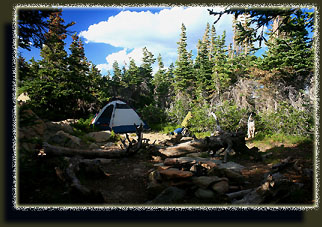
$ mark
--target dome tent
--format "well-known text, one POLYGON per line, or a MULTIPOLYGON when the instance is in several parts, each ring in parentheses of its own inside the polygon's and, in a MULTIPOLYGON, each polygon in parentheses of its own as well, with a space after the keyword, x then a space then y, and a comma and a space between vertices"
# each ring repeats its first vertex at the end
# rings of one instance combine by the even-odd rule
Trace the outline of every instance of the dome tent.
POLYGON ((126 102, 117 99, 110 102, 101 109, 101 110, 92 121, 92 125, 99 127, 102 130, 112 130, 116 133, 128 133, 137 131, 134 124, 138 125, 143 124, 144 129, 148 129, 147 125, 139 116, 134 109, 130 107, 126 102))

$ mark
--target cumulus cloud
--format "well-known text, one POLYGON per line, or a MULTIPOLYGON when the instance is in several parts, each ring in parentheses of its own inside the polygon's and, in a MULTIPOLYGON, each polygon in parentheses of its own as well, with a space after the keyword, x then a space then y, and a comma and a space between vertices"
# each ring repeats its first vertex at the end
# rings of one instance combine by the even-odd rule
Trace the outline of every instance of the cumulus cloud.
MULTIPOLYGON (((183 22, 186 26, 188 49, 189 51, 195 49, 198 41, 203 36, 205 29, 207 23, 213 24, 215 18, 209 14, 206 7, 175 7, 168 9, 163 9, 157 13, 153 13, 149 11, 136 12, 127 10, 121 12, 115 16, 109 17, 107 21, 102 21, 96 24, 91 25, 87 30, 80 33, 80 36, 84 38, 86 43, 90 42, 103 43, 109 44, 113 46, 123 48, 123 50, 111 54, 106 57, 106 63, 98 66, 100 68, 106 70, 110 70, 112 65, 115 60, 122 66, 125 62, 129 63, 129 58, 133 58, 139 65, 142 58, 142 48, 146 46, 148 50, 156 56, 160 53, 166 66, 175 61, 177 56, 177 42, 180 40, 181 26, 183 22)), ((222 34, 223 30, 226 30, 227 36, 227 42, 231 42, 232 32, 232 15, 224 15, 216 25, 216 30, 218 35, 222 34)), ((212 8, 214 9, 221 10, 220 8, 212 8)))

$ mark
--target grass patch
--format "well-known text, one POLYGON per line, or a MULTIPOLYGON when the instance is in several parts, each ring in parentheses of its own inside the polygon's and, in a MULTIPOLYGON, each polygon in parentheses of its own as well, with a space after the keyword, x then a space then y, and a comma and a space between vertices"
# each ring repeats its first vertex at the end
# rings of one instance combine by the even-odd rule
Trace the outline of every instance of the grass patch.
POLYGON ((270 134, 258 133, 252 141, 256 146, 256 143, 263 143, 269 145, 275 142, 289 144, 295 144, 312 143, 314 138, 308 137, 297 135, 288 135, 280 133, 278 134, 270 134))

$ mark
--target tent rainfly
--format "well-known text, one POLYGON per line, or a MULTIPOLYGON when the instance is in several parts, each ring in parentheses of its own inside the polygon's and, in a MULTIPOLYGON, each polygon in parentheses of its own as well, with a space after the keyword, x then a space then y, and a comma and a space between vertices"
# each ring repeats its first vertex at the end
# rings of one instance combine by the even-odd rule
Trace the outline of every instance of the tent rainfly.
POLYGON ((134 109, 124 102, 119 100, 115 100, 110 102, 105 106, 101 110, 92 121, 92 125, 98 126, 101 130, 112 130, 116 133, 128 133, 136 131, 134 124, 138 125, 143 124, 144 128, 149 129, 146 123, 142 121, 138 114, 136 113, 134 109))

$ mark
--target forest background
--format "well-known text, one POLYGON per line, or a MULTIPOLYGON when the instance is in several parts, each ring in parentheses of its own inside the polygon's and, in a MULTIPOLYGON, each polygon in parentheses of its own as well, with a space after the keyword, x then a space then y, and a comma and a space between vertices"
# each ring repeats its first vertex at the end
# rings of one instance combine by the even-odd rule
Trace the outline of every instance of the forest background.
MULTIPOLYGON (((309 37, 309 31, 314 33, 314 11, 308 11, 298 8, 281 9, 256 11, 247 9, 233 9, 222 12, 235 15, 232 29, 234 32, 233 43, 226 45, 226 33, 216 34, 216 24, 208 24, 197 45, 197 54, 194 58, 191 51, 187 49, 186 27, 182 23, 180 36, 177 42, 178 59, 165 69, 161 55, 154 56, 147 48, 143 48, 142 65, 137 65, 132 59, 128 66, 120 67, 117 61, 113 63, 113 71, 106 76, 102 76, 99 70, 85 55, 83 42, 77 34, 70 34, 69 29, 74 23, 65 24, 63 17, 63 10, 42 11, 18 10, 18 22, 19 48, 29 49, 30 42, 41 49, 41 59, 27 61, 20 55, 17 60, 18 66, 17 95, 26 92, 31 99, 19 111, 25 108, 30 108, 41 118, 49 120, 61 120, 71 118, 81 119, 83 129, 90 130, 86 125, 99 110, 113 97, 121 98, 132 105, 153 130, 170 131, 179 126, 186 114, 191 111, 193 117, 190 122, 190 131, 197 135, 208 135, 215 130, 216 120, 209 113, 214 112, 217 116, 221 128, 226 131, 246 130, 248 117, 251 112, 255 113, 257 138, 271 136, 313 139, 314 133, 315 99, 315 63, 314 59, 316 40, 309 37), (256 49, 253 44, 259 40, 265 43, 268 49, 262 57, 254 56, 256 49), (265 39, 262 33, 258 33, 263 26, 268 24, 272 26, 268 33, 269 39, 265 39), (65 50, 65 40, 67 36, 72 36, 73 41, 69 47, 70 55, 65 50), (154 73, 151 66, 157 61, 159 69, 154 73)), ((209 10, 215 21, 221 15, 209 10)))

